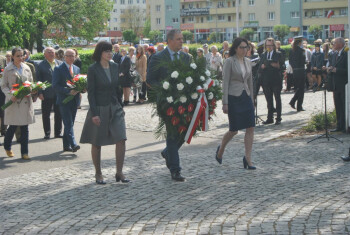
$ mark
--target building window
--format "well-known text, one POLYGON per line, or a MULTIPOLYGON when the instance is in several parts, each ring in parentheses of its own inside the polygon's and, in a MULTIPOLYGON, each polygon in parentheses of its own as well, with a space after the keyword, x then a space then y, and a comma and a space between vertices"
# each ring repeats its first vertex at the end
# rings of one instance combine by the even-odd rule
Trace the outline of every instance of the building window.
POLYGON ((204 19, 205 18, 201 17, 201 23, 204 23, 204 19))
POLYGON ((131 5, 129 4, 133 4, 133 0, 128 0, 128 4, 131 5))
POLYGON ((224 8, 225 6, 225 5, 223 1, 219 1, 217 5, 217 8, 224 8))
POLYGON ((126 21, 126 19, 125 18, 121 18, 121 23, 125 23, 126 21))
POLYGON ((291 18, 300 18, 300 16, 299 11, 294 11, 296 12, 291 12, 291 18))
POLYGON ((239 13, 239 20, 243 19, 242 18, 242 15, 240 11, 239 13))
POLYGON ((156 18, 156 24, 159 25, 161 24, 161 18, 156 18))
POLYGON ((113 9, 113 12, 117 13, 117 9, 113 9))
POLYGON ((206 6, 209 8, 213 7, 212 6, 212 2, 210 1, 206 3, 206 6))
POLYGON ((118 19, 117 18, 113 18, 113 22, 118 22, 118 19))
POLYGON ((208 15, 210 16, 207 16, 207 21, 209 22, 213 21, 213 19, 212 15, 208 15))
POLYGON ((120 13, 122 14, 125 13, 125 9, 120 9, 120 13))
POLYGON ((340 14, 341 16, 345 16, 348 15, 348 8, 341 8, 340 10, 340 14))
POLYGON ((255 21, 255 13, 248 13, 248 17, 249 21, 255 21))
POLYGON ((228 16, 228 22, 229 22, 233 21, 231 20, 231 16, 228 16))
POLYGON ((139 2, 141 1, 137 0, 137 4, 139 4, 139 2))
POLYGON ((120 0, 120 4, 123 5, 125 5, 125 0, 120 0))
POLYGON ((283 0, 284 3, 290 3, 292 1, 290 0, 283 0))
POLYGON ((189 3, 188 7, 189 9, 193 9, 193 3, 189 3))
POLYGON ((178 23, 178 18, 172 18, 172 22, 174 23, 178 23))
POLYGON ((112 28, 116 31, 118 30, 118 27, 116 27, 112 28))
POLYGON ((312 17, 317 17, 321 15, 320 12, 320 10, 315 10, 311 12, 312 17))
POLYGON ((274 5, 275 4, 275 0, 268 0, 268 5, 274 5))
POLYGON ((184 25, 185 21, 185 18, 182 18, 182 22, 184 25))
POLYGON ((232 1, 232 7, 235 7, 236 3, 235 5, 236 1, 232 1))
POLYGON ((194 22, 194 18, 195 17, 192 16, 188 17, 188 22, 194 22))
POLYGON ((225 15, 218 15, 218 20, 220 21, 224 21, 225 19, 225 15))
POLYGON ((161 5, 156 5, 156 11, 159 12, 161 11, 161 5))
POLYGON ((248 4, 249 2, 249 6, 254 6, 255 4, 255 0, 249 0, 248 4))
POLYGON ((166 8, 167 11, 171 11, 172 9, 172 5, 167 5, 166 8))
POLYGON ((275 12, 268 12, 268 20, 275 20, 275 12))
POLYGON ((117 0, 114 0, 115 4, 117 4, 117 0))
POLYGON ((146 0, 143 0, 143 4, 147 3, 146 2, 146 0))

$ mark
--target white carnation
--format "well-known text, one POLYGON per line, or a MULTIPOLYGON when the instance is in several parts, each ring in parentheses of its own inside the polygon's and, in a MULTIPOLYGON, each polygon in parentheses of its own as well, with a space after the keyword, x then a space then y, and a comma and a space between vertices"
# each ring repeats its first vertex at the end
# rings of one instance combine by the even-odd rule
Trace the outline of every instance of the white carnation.
POLYGON ((191 96, 192 99, 197 99, 198 97, 198 93, 192 93, 191 96))
POLYGON ((177 78, 179 75, 180 74, 176 71, 174 71, 173 73, 172 71, 171 77, 173 78, 177 78))
POLYGON ((180 100, 181 103, 185 103, 187 100, 186 96, 181 96, 179 100, 180 100))
POLYGON ((187 76, 186 81, 188 84, 192 84, 193 80, 191 77, 188 77, 187 76))
POLYGON ((204 76, 200 76, 200 80, 203 81, 205 81, 205 77, 204 76))
POLYGON ((172 103, 173 101, 173 97, 171 96, 169 97, 167 97, 167 101, 168 103, 172 103))
POLYGON ((180 84, 177 84, 177 88, 179 91, 183 90, 184 86, 182 83, 178 83, 180 84))
POLYGON ((190 66, 191 68, 196 69, 197 67, 198 66, 194 63, 191 63, 190 66))
POLYGON ((219 86, 220 84, 221 83, 217 80, 214 81, 216 82, 214 82, 216 86, 219 86))
POLYGON ((206 91, 208 88, 208 84, 204 84, 203 87, 206 91))
POLYGON ((214 98, 214 95, 211 91, 208 95, 208 99, 211 100, 214 98))
POLYGON ((205 74, 208 76, 212 75, 211 74, 209 70, 206 70, 205 74))
POLYGON ((163 83, 163 87, 166 91, 168 89, 170 85, 169 82, 165 82, 163 83))

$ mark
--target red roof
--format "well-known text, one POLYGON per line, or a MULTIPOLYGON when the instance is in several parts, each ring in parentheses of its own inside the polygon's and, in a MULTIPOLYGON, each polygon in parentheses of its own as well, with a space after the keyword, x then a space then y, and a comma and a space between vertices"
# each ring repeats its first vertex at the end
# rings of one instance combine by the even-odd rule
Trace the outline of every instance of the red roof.
POLYGON ((105 36, 110 37, 122 37, 122 32, 120 31, 107 31, 107 35, 105 36))

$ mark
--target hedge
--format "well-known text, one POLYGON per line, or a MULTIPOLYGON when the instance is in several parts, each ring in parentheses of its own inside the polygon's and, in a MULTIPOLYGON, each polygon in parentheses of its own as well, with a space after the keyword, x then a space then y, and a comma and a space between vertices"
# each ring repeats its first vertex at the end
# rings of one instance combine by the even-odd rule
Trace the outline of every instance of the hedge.
MULTIPOLYGON (((89 66, 95 62, 91 59, 93 53, 93 49, 88 49, 90 50, 78 50, 79 55, 82 62, 82 66, 81 73, 86 74, 89 66)), ((201 45, 203 44, 191 44, 187 45, 189 48, 189 53, 193 55, 195 59, 197 56, 197 49, 203 46, 201 45)), ((31 55, 31 59, 36 60, 43 60, 44 58, 43 54, 42 53, 39 53, 31 55)), ((288 59, 289 53, 291 49, 291 45, 285 45, 280 47, 286 50, 286 59, 288 59)), ((215 44, 218 48, 219 52, 222 48, 222 44, 220 43, 209 44, 209 48, 215 44)))

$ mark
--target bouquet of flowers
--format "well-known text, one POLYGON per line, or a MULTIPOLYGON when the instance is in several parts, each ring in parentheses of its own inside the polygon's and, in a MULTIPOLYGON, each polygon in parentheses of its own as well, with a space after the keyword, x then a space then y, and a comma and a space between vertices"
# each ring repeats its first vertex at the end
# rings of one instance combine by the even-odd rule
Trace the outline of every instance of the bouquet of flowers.
POLYGON ((153 86, 149 93, 149 101, 153 103, 155 108, 154 115, 158 115, 160 119, 156 132, 156 137, 171 135, 176 136, 190 144, 192 136, 195 136, 197 130, 207 131, 208 127, 208 121, 215 114, 216 102, 222 98, 222 94, 219 80, 212 78, 211 72, 205 69, 205 63, 199 63, 195 62, 187 65, 180 60, 174 60, 169 64, 159 66, 167 66, 171 73, 169 77, 163 78, 160 86, 153 86))
MULTIPOLYGON (((13 95, 14 96, 21 101, 25 97, 30 96, 31 93, 36 93, 41 90, 45 90, 47 88, 51 86, 51 84, 47 82, 42 82, 32 83, 28 81, 26 81, 23 83, 20 82, 12 85, 12 89, 10 91, 13 95)), ((1 107, 2 110, 4 110, 10 106, 13 102, 14 101, 10 100, 1 107)))
MULTIPOLYGON (((66 83, 69 88, 70 89, 75 90, 79 92, 85 92, 87 88, 87 75, 80 74, 76 74, 78 75, 74 76, 72 80, 67 80, 66 83)), ((73 100, 74 96, 75 95, 68 95, 63 101, 64 105, 72 100, 73 100)))

